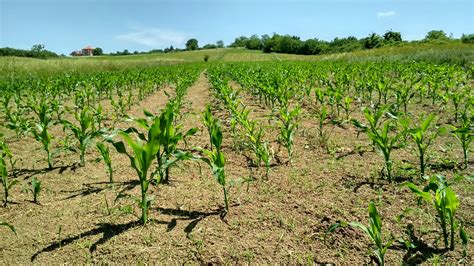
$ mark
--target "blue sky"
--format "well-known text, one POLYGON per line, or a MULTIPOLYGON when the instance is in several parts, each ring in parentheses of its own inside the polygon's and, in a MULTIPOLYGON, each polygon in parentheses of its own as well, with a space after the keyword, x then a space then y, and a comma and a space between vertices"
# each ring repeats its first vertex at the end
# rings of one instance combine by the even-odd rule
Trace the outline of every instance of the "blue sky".
POLYGON ((408 0, 362 0, 358 1, 340 0, 305 0, 239 0, 177 0, 173 1, 145 0, 0 0, 0 47, 11 47, 29 49, 35 44, 45 44, 46 49, 65 54, 88 45, 101 47, 106 52, 114 52, 122 49, 145 51, 173 46, 182 48, 188 38, 197 38, 201 46, 207 43, 214 43, 218 40, 223 40, 225 44, 231 43, 235 37, 276 33, 298 35, 303 39, 312 38, 331 40, 336 37, 355 36, 359 38, 367 36, 372 32, 381 34, 390 29, 401 32, 404 39, 410 40, 423 38, 428 31, 435 29, 443 30, 457 38, 463 33, 474 33, 474 0, 436 0, 432 1, 408 0))

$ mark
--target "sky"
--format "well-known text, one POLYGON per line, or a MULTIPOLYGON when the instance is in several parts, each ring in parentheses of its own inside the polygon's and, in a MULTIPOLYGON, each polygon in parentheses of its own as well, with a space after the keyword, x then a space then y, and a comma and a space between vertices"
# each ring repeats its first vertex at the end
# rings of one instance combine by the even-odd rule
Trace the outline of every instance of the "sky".
POLYGON ((44 44, 46 49, 65 55, 89 45, 102 48, 106 53, 125 50, 134 51, 147 51, 153 49, 161 49, 171 46, 183 48, 186 41, 191 38, 197 38, 200 46, 222 40, 228 46, 236 37, 277 33, 295 35, 299 36, 303 39, 316 38, 329 41, 337 37, 353 36, 363 38, 374 32, 381 35, 388 30, 400 31, 404 40, 421 40, 429 30, 441 30, 458 38, 464 33, 474 33, 474 0, 361 0, 357 1, 343 0, 215 0, 178 0, 172 1, 147 0, 0 0, 0 47, 10 47, 29 50, 34 44, 44 44))

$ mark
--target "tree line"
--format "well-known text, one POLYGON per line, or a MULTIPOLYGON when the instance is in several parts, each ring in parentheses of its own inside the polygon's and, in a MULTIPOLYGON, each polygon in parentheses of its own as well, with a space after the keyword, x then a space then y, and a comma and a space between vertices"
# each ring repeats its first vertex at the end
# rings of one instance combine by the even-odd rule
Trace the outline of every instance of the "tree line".
MULTIPOLYGON (((304 40, 297 36, 293 35, 282 35, 275 33, 271 36, 266 34, 261 36, 253 35, 249 37, 243 36, 237 37, 228 47, 235 48, 239 47, 254 50, 260 50, 268 53, 272 52, 294 54, 313 55, 337 53, 378 48, 385 46, 393 46, 405 43, 448 43, 453 42, 470 43, 474 43, 474 34, 463 34, 460 39, 456 39, 449 36, 442 30, 433 30, 427 33, 424 39, 417 41, 408 42, 403 40, 400 32, 390 30, 381 35, 372 33, 366 37, 359 39, 353 36, 342 38, 337 37, 331 41, 320 40, 315 38, 304 40)), ((224 42, 220 40, 213 44, 207 44, 200 47, 197 39, 193 38, 187 41, 183 49, 171 46, 164 49, 153 49, 148 51, 142 52, 137 51, 131 52, 127 49, 107 54, 99 47, 94 49, 93 55, 110 55, 112 56, 121 55, 165 53, 184 51, 191 51, 195 50, 224 48, 224 42)), ((39 44, 34 46, 29 50, 25 50, 6 47, 0 49, 0 56, 10 56, 40 58, 41 59, 59 57, 56 53, 46 50, 43 44, 39 44)))
POLYGON ((8 47, 0 48, 0 56, 12 56, 23 57, 40 58, 38 59, 53 58, 57 57, 59 56, 55 53, 51 51, 46 50, 44 45, 40 44, 36 44, 38 45, 33 45, 31 49, 29 50, 17 49, 8 47))
MULTIPOLYGON (((304 40, 297 36, 291 35, 282 35, 274 33, 271 37, 265 34, 261 36, 255 35, 248 37, 242 36, 235 39, 233 43, 228 47, 243 47, 252 50, 261 50, 267 52, 312 55, 336 53, 378 48, 380 47, 397 45, 408 42, 403 41, 401 33, 391 30, 382 35, 372 33, 367 37, 359 39, 353 36, 342 38, 336 38, 331 41, 320 40, 316 38, 304 40)), ((463 34, 460 39, 455 39, 447 36, 445 32, 441 30, 433 30, 428 32, 423 40, 419 41, 413 41, 410 43, 447 43, 451 42, 474 43, 474 34, 463 34)))

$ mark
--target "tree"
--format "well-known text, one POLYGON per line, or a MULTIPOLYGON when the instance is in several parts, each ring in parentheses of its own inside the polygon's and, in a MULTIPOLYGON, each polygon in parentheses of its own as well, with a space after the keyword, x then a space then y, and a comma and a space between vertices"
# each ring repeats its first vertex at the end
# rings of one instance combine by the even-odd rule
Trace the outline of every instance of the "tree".
POLYGON ((449 38, 444 31, 440 30, 432 30, 427 33, 424 39, 425 42, 431 42, 448 41, 449 39, 449 38))
POLYGON ((235 38, 234 42, 229 46, 231 47, 245 47, 248 41, 248 38, 244 36, 239 36, 241 37, 235 38))
POLYGON ((389 31, 388 31, 383 35, 384 41, 388 43, 392 43, 401 42, 402 40, 401 33, 399 32, 395 32, 391 30, 389 31))
POLYGON ((261 39, 257 36, 259 35, 253 35, 248 39, 247 40, 246 44, 245 42, 245 46, 247 49, 254 50, 260 50, 264 47, 263 46, 261 39))
POLYGON ((165 53, 172 52, 175 50, 173 46, 172 45, 168 48, 165 48, 164 51, 165 53))
POLYGON ((185 47, 186 45, 186 50, 197 50, 199 48, 198 44, 198 40, 193 38, 191 39, 190 39, 186 42, 185 47))
POLYGON ((98 56, 103 55, 103 51, 102 48, 98 47, 97 47, 92 51, 94 52, 92 52, 94 56, 98 56))
POLYGON ((218 48, 216 44, 207 44, 203 46, 202 49, 214 49, 218 48))
POLYGON ((43 51, 45 47, 43 44, 35 44, 37 45, 33 45, 31 49, 32 52, 39 53, 43 51))
POLYGON ((464 43, 474 43, 474 34, 463 34, 461 38, 461 42, 464 43))
POLYGON ((378 34, 374 33, 373 33, 367 37, 368 38, 363 39, 364 48, 369 49, 377 48, 378 47, 382 46, 382 39, 378 34))
POLYGON ((224 42, 222 40, 218 40, 216 43, 217 48, 223 48, 224 46, 224 42))

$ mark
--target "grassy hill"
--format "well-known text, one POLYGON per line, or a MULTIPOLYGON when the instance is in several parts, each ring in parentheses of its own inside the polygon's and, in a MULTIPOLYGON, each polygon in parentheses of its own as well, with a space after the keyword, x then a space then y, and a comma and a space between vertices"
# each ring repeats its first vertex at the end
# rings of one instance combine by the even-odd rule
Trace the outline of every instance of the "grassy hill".
POLYGON ((24 74, 29 75, 34 74, 47 75, 67 71, 81 72, 114 70, 132 67, 143 67, 157 65, 203 62, 204 55, 209 55, 209 63, 216 62, 225 62, 287 60, 296 61, 329 61, 334 60, 357 61, 399 60, 404 61, 429 61, 439 63, 459 64, 470 67, 474 66, 474 44, 413 44, 401 46, 383 48, 345 53, 322 55, 302 55, 267 53, 239 48, 226 48, 207 50, 188 51, 157 54, 146 54, 118 56, 72 57, 43 60, 39 59, 10 57, 0 57, 0 79, 13 75, 24 74))

